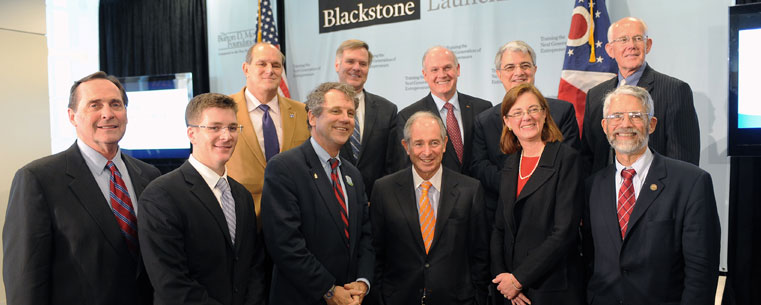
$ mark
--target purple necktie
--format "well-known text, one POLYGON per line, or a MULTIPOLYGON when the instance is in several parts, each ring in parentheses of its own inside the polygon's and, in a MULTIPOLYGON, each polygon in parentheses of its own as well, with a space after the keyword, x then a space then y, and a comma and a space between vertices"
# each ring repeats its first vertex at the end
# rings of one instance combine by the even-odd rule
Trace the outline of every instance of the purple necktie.
POLYGON ((265 154, 267 160, 268 160, 279 152, 279 143, 277 134, 276 129, 272 120, 269 114, 270 107, 265 104, 260 104, 258 108, 263 111, 262 122, 262 128, 264 140, 265 154))

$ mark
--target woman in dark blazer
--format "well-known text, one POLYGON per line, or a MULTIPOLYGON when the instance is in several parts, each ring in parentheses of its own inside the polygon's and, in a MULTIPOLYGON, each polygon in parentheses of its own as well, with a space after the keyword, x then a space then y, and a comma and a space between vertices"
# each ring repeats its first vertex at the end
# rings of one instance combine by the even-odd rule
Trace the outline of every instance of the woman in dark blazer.
POLYGON ((578 152, 562 143, 562 134, 549 114, 547 102, 540 92, 531 84, 522 84, 511 89, 504 97, 501 108, 502 117, 505 123, 500 144, 504 153, 509 154, 502 171, 495 225, 491 240, 491 258, 493 281, 504 298, 504 304, 583 304, 583 283, 582 264, 578 249, 578 230, 583 207, 582 169, 578 152))

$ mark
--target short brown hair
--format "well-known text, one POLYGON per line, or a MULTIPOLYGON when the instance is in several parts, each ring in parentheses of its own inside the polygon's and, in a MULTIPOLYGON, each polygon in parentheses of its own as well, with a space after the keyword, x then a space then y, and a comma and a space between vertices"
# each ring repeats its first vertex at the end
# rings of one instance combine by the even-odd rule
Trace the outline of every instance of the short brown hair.
POLYGON ((365 42, 360 40, 354 39, 350 39, 345 41, 340 44, 336 51, 336 57, 342 57, 345 50, 350 50, 362 48, 366 49, 368 53, 368 64, 372 64, 373 55, 369 49, 369 45, 365 42))
POLYGON ((325 96, 328 91, 333 90, 337 90, 345 94, 348 99, 352 100, 356 109, 358 106, 358 100, 355 98, 356 92, 351 85, 335 82, 326 82, 317 86, 307 97, 305 104, 305 108, 307 112, 311 111, 314 116, 318 117, 321 115, 325 101, 325 96))
MULTIPOLYGON (((501 114, 503 118, 506 117, 509 111, 513 106, 519 97, 524 94, 532 94, 537 97, 541 107, 545 110, 546 119, 541 132, 541 140, 546 143, 549 142, 562 141, 563 136, 550 114, 548 103, 539 90, 531 84, 525 83, 512 88, 507 92, 503 99, 501 106, 501 114)), ((507 126, 503 126, 502 134, 500 144, 503 153, 507 154, 511 154, 517 151, 521 146, 520 142, 510 130, 509 131, 507 126)))
POLYGON ((70 89, 70 94, 69 99, 68 108, 73 110, 75 112, 77 111, 78 103, 78 95, 77 89, 80 84, 96 79, 104 79, 109 81, 113 83, 119 90, 121 94, 123 102, 126 108, 128 103, 128 99, 124 88, 118 79, 114 75, 109 75, 102 71, 98 71, 82 78, 74 82, 70 89))
POLYGON ((237 114, 237 105, 233 99, 226 95, 215 93, 204 93, 196 96, 189 102, 186 108, 185 117, 186 125, 190 125, 191 123, 196 121, 205 109, 212 108, 232 109, 237 114))

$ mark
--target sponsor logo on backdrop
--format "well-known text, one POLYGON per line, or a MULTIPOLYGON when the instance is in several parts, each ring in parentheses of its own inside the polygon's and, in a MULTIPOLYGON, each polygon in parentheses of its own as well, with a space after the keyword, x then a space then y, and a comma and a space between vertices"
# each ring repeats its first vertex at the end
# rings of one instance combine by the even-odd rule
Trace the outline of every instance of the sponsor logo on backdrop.
POLYGON ((319 33, 325 33, 380 24, 385 24, 420 19, 420 0, 368 0, 360 1, 338 0, 319 0, 319 33))
POLYGON ((251 46, 256 42, 256 29, 254 28, 235 31, 217 33, 218 53, 219 56, 246 53, 251 46))
POLYGON ((491 3, 492 2, 497 2, 508 1, 506 0, 428 0, 428 11, 432 11, 443 10, 462 7, 471 5, 491 3))

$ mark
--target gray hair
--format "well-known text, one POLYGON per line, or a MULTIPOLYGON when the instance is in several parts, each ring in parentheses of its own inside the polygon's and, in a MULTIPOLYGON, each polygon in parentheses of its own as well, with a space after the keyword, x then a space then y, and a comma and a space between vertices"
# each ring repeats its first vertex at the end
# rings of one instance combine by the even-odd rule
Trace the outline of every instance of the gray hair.
POLYGON ((439 45, 429 48, 424 54, 422 60, 422 66, 424 70, 425 68, 425 61, 430 52, 431 52, 435 49, 442 49, 448 51, 452 56, 453 57, 455 66, 459 65, 459 62, 457 57, 456 54, 449 49, 445 47, 439 45))
POLYGON ((425 118, 429 118, 434 119, 437 123, 440 129, 440 137, 442 141, 446 138, 446 129, 439 115, 433 113, 428 111, 418 111, 411 116, 406 122, 404 126, 403 133, 405 143, 410 143, 411 136, 410 131, 412 125, 419 119, 425 118))
POLYGON ((640 87, 627 85, 623 85, 610 92, 606 95, 604 99, 603 110, 603 117, 607 116, 611 100, 620 95, 628 95, 637 98, 645 109, 645 111, 649 117, 653 117, 653 109, 654 109, 652 97, 646 89, 640 87))
POLYGON ((496 70, 500 70, 501 61, 503 57, 503 54, 507 51, 516 52, 520 52, 525 54, 529 54, 532 60, 532 64, 536 66, 536 54, 532 48, 528 44, 523 41, 515 40, 507 43, 500 47, 495 57, 495 64, 496 70))
POLYGON ((648 28, 646 23, 642 20, 638 18, 634 17, 624 17, 609 26, 607 33, 608 42, 610 43, 613 39, 613 28, 622 21, 626 19, 631 19, 632 21, 636 21, 640 23, 644 29, 643 34, 646 38, 648 35, 648 28))
POLYGON ((309 94, 305 103, 305 108, 307 112, 311 111, 315 117, 319 117, 321 114, 324 107, 326 93, 331 90, 337 90, 346 95, 346 97, 353 101, 356 110, 358 106, 358 101, 356 98, 356 93, 353 87, 347 84, 335 82, 326 82, 319 85, 311 92, 309 94))

